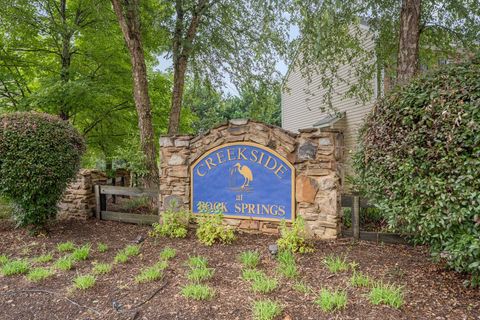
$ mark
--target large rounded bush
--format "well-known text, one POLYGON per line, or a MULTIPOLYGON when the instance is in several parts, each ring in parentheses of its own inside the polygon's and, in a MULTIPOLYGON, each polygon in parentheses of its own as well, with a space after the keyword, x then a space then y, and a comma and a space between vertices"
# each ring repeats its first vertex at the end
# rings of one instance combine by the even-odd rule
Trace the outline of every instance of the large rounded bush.
POLYGON ((51 218, 55 216, 57 203, 60 199, 67 185, 75 176, 79 168, 81 156, 85 150, 84 141, 75 128, 68 123, 55 116, 37 113, 12 113, 0 115, 0 194, 9 198, 17 207, 16 219, 20 225, 27 225, 42 226, 51 218))
POLYGON ((358 186, 385 214, 393 228, 411 235, 416 243, 429 244, 433 255, 445 259, 454 270, 471 273, 477 282, 480 278, 480 57, 469 62, 448 66, 435 72, 422 76, 403 88, 397 89, 377 104, 367 118, 360 135, 361 148, 355 157, 355 166, 358 173, 358 186))

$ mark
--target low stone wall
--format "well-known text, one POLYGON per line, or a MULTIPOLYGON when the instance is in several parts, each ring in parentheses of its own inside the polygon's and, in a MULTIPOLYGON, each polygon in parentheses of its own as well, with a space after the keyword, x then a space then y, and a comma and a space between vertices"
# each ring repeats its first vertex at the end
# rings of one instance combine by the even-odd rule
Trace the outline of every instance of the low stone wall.
POLYGON ((58 205, 59 210, 57 214, 57 219, 86 219, 94 215, 96 205, 94 191, 94 185, 99 184, 103 185, 107 183, 107 176, 102 172, 97 170, 81 169, 78 173, 76 179, 67 188, 62 199, 58 205))
MULTIPOLYGON (((296 173, 295 191, 296 199, 296 214, 305 218, 309 234, 313 237, 327 239, 335 238, 339 235, 341 211, 340 201, 341 179, 343 149, 343 133, 337 130, 325 129, 306 129, 297 134, 258 122, 239 119, 221 125, 200 136, 195 137, 190 135, 172 136, 164 136, 160 138, 160 203, 164 203, 166 198, 173 195, 181 199, 185 208, 190 209, 190 180, 189 167, 208 150, 227 143, 243 141, 256 143, 274 150, 294 165, 296 173)), ((252 220, 244 220, 229 218, 225 221, 230 225, 243 229, 271 233, 278 233, 278 222, 252 220)))

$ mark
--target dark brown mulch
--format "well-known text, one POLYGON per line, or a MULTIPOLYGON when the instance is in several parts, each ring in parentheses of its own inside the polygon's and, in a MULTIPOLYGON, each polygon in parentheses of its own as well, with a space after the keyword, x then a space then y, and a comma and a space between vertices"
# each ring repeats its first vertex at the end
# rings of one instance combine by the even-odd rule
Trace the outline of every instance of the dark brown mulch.
MULTIPOLYGON (((31 258, 47 251, 54 251, 57 243, 70 240, 77 244, 92 243, 94 249, 98 242, 108 243, 110 249, 105 253, 99 253, 93 250, 89 260, 79 263, 74 270, 61 272, 39 284, 29 283, 24 276, 0 277, 0 319, 219 319, 251 319, 251 305, 254 300, 269 298, 278 301, 284 308, 281 319, 480 319, 480 294, 478 290, 464 288, 462 284, 464 278, 456 273, 444 270, 430 261, 425 248, 396 245, 380 245, 364 242, 353 244, 350 240, 318 241, 315 245, 315 253, 299 257, 298 262, 301 278, 317 292, 323 287, 346 290, 348 294, 348 304, 345 310, 326 314, 313 304, 315 294, 305 295, 292 290, 293 281, 280 278, 280 287, 270 295, 253 294, 248 284, 240 279, 241 267, 236 257, 241 251, 258 249, 262 254, 262 262, 260 268, 273 276, 277 265, 268 252, 267 245, 275 242, 276 238, 271 236, 242 234, 233 245, 216 245, 207 248, 196 241, 193 234, 187 239, 161 239, 147 238, 149 227, 109 222, 92 221, 83 222, 63 222, 53 226, 49 237, 32 237, 22 230, 14 230, 10 224, 0 225, 0 252, 13 257, 31 258), (366 297, 368 290, 349 286, 350 273, 331 274, 322 263, 325 256, 330 254, 346 254, 349 261, 357 262, 361 271, 377 279, 404 286, 405 303, 399 311, 386 306, 372 306, 366 297), (181 287, 187 282, 184 262, 190 255, 202 255, 208 258, 210 266, 216 270, 213 278, 208 282, 215 290, 215 297, 209 302, 199 302, 188 300, 180 295, 181 287), (86 291, 72 290, 72 280, 75 275, 89 273, 93 261, 111 262, 117 251, 129 244, 140 235, 147 237, 141 248, 142 254, 123 265, 116 265, 110 274, 98 277, 96 286, 86 291), (134 278, 141 268, 151 265, 158 260, 158 254, 166 245, 175 248, 178 254, 170 263, 163 280, 153 283, 137 284, 134 278), (113 307, 114 303, 120 306, 118 311, 113 307)), ((59 253, 55 251, 55 258, 60 257, 59 253)))

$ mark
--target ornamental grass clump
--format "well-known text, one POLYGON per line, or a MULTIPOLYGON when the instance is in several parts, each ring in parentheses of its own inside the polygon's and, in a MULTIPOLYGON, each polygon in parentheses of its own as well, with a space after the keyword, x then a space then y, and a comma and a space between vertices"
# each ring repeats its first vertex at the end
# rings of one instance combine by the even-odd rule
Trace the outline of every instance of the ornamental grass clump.
POLYGON ((1 271, 4 276, 11 276, 19 274, 24 274, 28 272, 30 268, 30 264, 25 260, 10 260, 12 261, 7 261, 2 267, 1 271))
POLYGON ((28 112, 18 112, 14 113, 5 113, 0 116, 0 194, 15 203, 13 217, 20 226, 30 227, 34 233, 45 227, 47 222, 55 217, 57 212, 57 206, 68 183, 74 179, 79 168, 81 157, 85 150, 84 139, 70 123, 55 116, 42 113, 28 112))
POLYGON ((259 301, 255 301, 253 304, 252 313, 253 311, 253 319, 256 320, 272 320, 278 316, 282 313, 282 308, 277 302, 270 300, 261 300, 259 301))
POLYGON ((383 212, 391 229, 407 234, 416 244, 428 244, 432 254, 437 260, 444 260, 453 270, 472 274, 470 285, 480 285, 480 153, 479 148, 480 114, 479 110, 480 54, 470 61, 444 66, 436 71, 427 73, 405 85, 394 90, 376 104, 360 132, 360 148, 354 158, 354 164, 358 177, 356 184, 362 193, 383 212))

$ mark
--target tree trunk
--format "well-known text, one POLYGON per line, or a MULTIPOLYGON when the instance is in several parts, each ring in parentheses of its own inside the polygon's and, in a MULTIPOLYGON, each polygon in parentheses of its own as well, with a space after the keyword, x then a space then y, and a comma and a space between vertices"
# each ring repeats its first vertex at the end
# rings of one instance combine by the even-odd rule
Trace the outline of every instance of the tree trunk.
MULTIPOLYGON (((70 30, 68 30, 66 6, 66 0, 61 0, 60 5, 61 31, 62 42, 61 59, 61 70, 60 74, 61 80, 64 85, 68 83, 70 79, 71 54, 70 49, 71 35, 70 30)), ((68 120, 70 116, 67 103, 62 95, 60 110, 59 113, 60 118, 64 120, 68 120)))
POLYGON ((139 0, 128 1, 116 0, 111 0, 115 12, 124 36, 125 41, 130 53, 134 86, 134 99, 138 117, 138 124, 140 132, 141 146, 142 150, 145 155, 145 160, 148 173, 144 180, 145 186, 149 188, 156 188, 159 184, 159 174, 156 159, 155 137, 153 129, 151 108, 148 90, 147 71, 145 61, 144 53, 141 40, 139 15, 139 0))
POLYGON ((185 75, 187 64, 187 57, 183 57, 174 65, 174 83, 172 95, 171 109, 169 121, 169 125, 168 134, 173 135, 179 133, 179 126, 183 95, 184 91, 185 75))
POLYGON ((397 61, 397 83, 401 85, 406 83, 419 71, 419 48, 420 26, 420 14, 421 0, 403 0, 400 17, 400 28, 399 43, 397 61))

